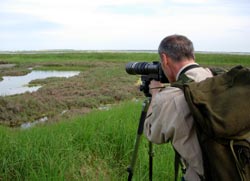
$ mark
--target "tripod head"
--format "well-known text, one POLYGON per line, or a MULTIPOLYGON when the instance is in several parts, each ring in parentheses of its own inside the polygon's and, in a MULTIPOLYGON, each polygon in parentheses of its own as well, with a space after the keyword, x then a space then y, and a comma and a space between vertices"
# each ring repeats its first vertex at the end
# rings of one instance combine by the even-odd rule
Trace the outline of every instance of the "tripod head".
POLYGON ((149 86, 150 82, 152 79, 148 77, 150 76, 147 75, 141 75, 141 83, 140 88, 139 86, 140 91, 144 92, 144 95, 147 97, 151 97, 152 96, 149 91, 149 86))

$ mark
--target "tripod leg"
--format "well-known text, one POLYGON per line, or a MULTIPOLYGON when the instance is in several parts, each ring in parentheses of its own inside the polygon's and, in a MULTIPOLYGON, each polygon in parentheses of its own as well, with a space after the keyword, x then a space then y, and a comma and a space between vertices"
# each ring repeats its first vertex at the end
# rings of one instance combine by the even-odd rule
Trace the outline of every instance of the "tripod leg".
POLYGON ((143 134, 143 130, 144 124, 146 118, 149 105, 150 101, 150 98, 149 98, 145 100, 144 101, 142 108, 141 114, 138 127, 136 141, 134 146, 134 150, 133 152, 131 161, 129 167, 127 168, 128 174, 129 172, 128 180, 130 181, 132 180, 134 168, 136 161, 139 148, 140 141, 141 139, 141 135, 143 134))
POLYGON ((149 180, 152 181, 153 173, 153 158, 154 154, 153 150, 153 146, 152 142, 149 142, 149 153, 148 151, 149 155, 149 180))
POLYGON ((129 173, 129 175, 128 180, 130 181, 132 180, 134 168, 136 161, 138 153, 140 141, 141 139, 141 135, 137 135, 136 140, 135 147, 134 145, 134 150, 133 152, 131 161, 129 166, 127 170, 129 173))

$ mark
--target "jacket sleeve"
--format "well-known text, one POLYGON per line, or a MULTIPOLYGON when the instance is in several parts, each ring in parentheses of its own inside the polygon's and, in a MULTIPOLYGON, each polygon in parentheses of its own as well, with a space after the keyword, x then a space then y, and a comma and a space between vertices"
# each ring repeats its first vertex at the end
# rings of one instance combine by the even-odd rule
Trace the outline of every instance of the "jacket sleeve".
POLYGON ((152 112, 148 114, 148 116, 145 121, 144 128, 144 133, 148 139, 150 141, 154 143, 159 144, 165 143, 172 140, 176 132, 177 126, 178 128, 178 120, 181 120, 180 121, 184 119, 182 112, 178 112, 177 110, 175 97, 182 93, 179 89, 173 88, 169 89, 167 89, 157 94, 155 98, 151 101, 152 107, 152 112))
POLYGON ((190 165, 187 171, 188 175, 194 170, 201 175, 203 174, 201 151, 193 122, 193 118, 186 102, 183 94, 181 90, 176 88, 171 88, 173 89, 168 89, 161 92, 156 95, 155 99, 151 101, 152 107, 152 113, 149 113, 144 125, 144 133, 149 141, 153 143, 162 144, 170 141, 175 149, 187 163, 191 164, 190 165))

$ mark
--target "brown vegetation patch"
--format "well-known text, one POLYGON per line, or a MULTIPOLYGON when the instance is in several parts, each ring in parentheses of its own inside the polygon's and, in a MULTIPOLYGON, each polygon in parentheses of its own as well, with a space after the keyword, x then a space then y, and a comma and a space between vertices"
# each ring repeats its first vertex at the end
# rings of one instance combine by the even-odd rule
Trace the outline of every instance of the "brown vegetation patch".
POLYGON ((35 84, 43 84, 43 87, 36 92, 4 97, 0 97, 0 123, 9 126, 18 126, 25 122, 31 122, 41 117, 47 116, 50 121, 57 121, 63 118, 67 118, 70 116, 81 115, 102 104, 114 103, 122 100, 131 99, 135 96, 141 95, 134 83, 138 77, 129 75, 125 72, 123 63, 119 63, 111 62, 113 63, 101 62, 77 62, 76 65, 83 64, 87 69, 76 76, 69 78, 54 78, 34 81, 35 84))

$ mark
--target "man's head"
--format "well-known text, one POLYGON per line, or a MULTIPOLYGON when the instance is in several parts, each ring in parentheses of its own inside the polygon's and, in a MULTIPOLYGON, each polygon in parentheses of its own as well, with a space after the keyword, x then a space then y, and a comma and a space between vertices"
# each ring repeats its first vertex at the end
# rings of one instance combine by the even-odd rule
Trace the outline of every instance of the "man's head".
POLYGON ((181 35, 172 35, 163 39, 160 44, 158 50, 158 52, 161 58, 162 67, 164 71, 170 82, 171 82, 175 81, 175 77, 178 72, 181 68, 187 64, 194 62, 195 58, 194 53, 193 43, 186 37, 181 35))

